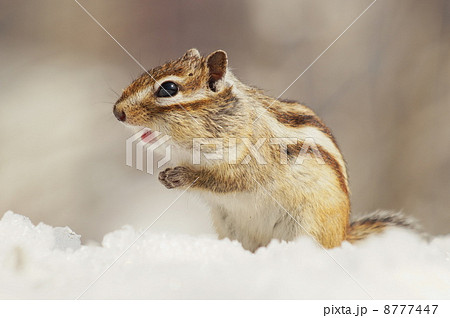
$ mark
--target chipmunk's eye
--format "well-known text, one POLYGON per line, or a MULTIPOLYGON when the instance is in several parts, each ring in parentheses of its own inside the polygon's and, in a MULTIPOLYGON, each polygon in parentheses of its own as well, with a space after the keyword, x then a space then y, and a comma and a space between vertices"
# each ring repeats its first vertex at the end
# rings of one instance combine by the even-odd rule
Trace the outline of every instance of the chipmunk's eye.
POLYGON ((177 84, 173 82, 169 81, 162 83, 158 90, 156 94, 157 97, 170 97, 174 96, 178 93, 179 89, 177 84))

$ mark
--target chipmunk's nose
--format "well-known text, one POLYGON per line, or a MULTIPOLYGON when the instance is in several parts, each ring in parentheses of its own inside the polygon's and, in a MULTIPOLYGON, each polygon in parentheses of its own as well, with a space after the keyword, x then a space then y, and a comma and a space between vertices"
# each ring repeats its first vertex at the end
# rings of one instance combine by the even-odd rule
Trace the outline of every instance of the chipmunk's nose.
POLYGON ((115 116, 118 120, 123 122, 124 121, 126 120, 126 115, 124 111, 120 110, 117 109, 116 105, 114 105, 113 112, 115 116))

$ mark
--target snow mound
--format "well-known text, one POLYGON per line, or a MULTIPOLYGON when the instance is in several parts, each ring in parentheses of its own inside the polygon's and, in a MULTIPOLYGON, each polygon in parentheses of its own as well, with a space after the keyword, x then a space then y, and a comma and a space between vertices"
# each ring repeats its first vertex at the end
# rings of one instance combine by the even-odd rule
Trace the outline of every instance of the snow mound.
POLYGON ((151 229, 143 234, 128 226, 106 235, 101 246, 82 245, 79 237, 68 228, 56 228, 43 224, 34 226, 28 218, 8 211, 0 221, 0 298, 44 298, 93 299, 141 298, 158 299, 259 299, 263 298, 330 299, 444 299, 450 298, 450 235, 435 238, 428 242, 415 233, 399 229, 390 229, 383 234, 371 237, 357 245, 344 243, 341 247, 326 251, 315 244, 310 238, 304 237, 290 243, 274 241, 266 248, 261 248, 254 254, 244 250, 238 242, 217 239, 212 236, 195 236, 151 233, 151 229))

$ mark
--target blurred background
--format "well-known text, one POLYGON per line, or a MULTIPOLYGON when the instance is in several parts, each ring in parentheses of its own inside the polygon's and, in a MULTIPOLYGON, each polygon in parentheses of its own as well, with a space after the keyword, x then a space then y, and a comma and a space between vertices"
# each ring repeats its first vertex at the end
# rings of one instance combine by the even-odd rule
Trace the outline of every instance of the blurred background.
MULTIPOLYGON (((111 110, 117 94, 143 71, 74 1, 10 1, 0 0, 0 215, 9 210, 28 216, 35 224, 42 221, 53 226, 69 226, 86 240, 100 240, 104 234, 127 224, 144 229, 174 201, 180 192, 165 190, 155 177, 125 165, 125 140, 133 133, 114 118, 111 110)), ((418 219, 426 231, 436 235, 450 232, 450 2, 445 0, 378 0, 282 97, 299 100, 314 109, 334 132, 349 167, 353 214, 359 214, 380 209, 399 210, 418 219)), ((196 47, 204 54, 220 48, 227 51, 233 71, 243 82, 265 89, 269 95, 278 96, 326 47, 332 43, 371 2, 359 0, 333 1, 298 0, 206 1, 156 1, 80 0, 81 4, 143 65, 150 68, 180 56, 189 48, 196 47)), ((185 194, 172 205, 151 230, 199 235, 213 233, 207 208, 199 199, 185 194)))

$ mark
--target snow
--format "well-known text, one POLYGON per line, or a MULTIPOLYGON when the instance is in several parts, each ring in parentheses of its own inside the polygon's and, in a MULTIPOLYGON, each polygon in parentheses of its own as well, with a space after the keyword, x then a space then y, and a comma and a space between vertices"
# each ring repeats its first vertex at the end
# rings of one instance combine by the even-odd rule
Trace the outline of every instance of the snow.
POLYGON ((8 211, 0 221, 0 298, 39 299, 43 298, 70 299, 130 299, 265 299, 269 298, 310 299, 435 299, 450 299, 450 235, 434 238, 427 240, 417 233, 399 229, 390 229, 383 234, 371 237, 357 245, 345 243, 340 247, 327 251, 319 247, 307 236, 290 243, 274 241, 266 248, 261 248, 254 254, 243 249, 238 242, 218 239, 211 235, 185 235, 153 233, 151 228, 144 233, 127 226, 106 235, 101 244, 81 244, 80 237, 68 228, 53 227, 43 224, 33 225, 28 218, 8 211))

